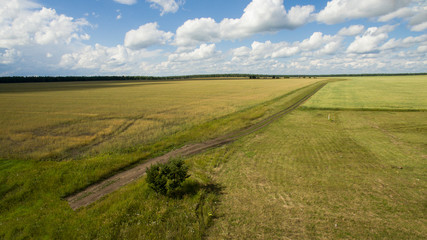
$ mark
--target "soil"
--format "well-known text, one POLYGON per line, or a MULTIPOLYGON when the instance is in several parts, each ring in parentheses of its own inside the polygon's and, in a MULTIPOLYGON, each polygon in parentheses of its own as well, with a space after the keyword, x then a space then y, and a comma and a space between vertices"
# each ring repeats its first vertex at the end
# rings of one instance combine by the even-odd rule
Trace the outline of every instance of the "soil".
POLYGON ((96 201, 106 195, 117 190, 121 187, 130 183, 138 179, 145 174, 147 168, 156 163, 165 163, 171 158, 188 156, 200 153, 208 149, 214 148, 234 141, 242 137, 250 134, 268 125, 280 117, 294 110, 306 101, 318 91, 327 84, 324 83, 297 102, 289 107, 251 126, 212 140, 200 143, 188 145, 170 152, 162 156, 147 160, 144 162, 128 170, 119 173, 104 180, 92 185, 80 192, 65 198, 73 210, 86 206, 96 201))

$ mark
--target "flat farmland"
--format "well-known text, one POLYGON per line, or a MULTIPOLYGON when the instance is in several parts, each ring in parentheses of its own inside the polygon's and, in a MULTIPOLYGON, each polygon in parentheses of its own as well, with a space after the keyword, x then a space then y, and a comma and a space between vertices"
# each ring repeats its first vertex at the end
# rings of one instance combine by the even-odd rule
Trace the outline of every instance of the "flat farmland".
POLYGON ((401 110, 406 111, 427 110, 427 95, 426 91, 427 87, 426 75, 414 76, 360 77, 347 78, 343 81, 339 81, 328 84, 324 89, 311 99, 305 106, 313 108, 359 109, 372 110, 401 110))
POLYGON ((2 158, 0 162, 0 238, 42 238, 106 239, 129 238, 163 239, 173 236, 183 239, 196 239, 204 234, 212 215, 211 210, 218 196, 217 188, 208 175, 196 175, 185 183, 183 196, 179 199, 171 199, 157 194, 149 189, 145 181, 137 181, 109 195, 88 207, 73 211, 64 199, 71 194, 148 158, 161 155, 185 144, 203 141, 233 131, 244 128, 284 109, 316 88, 323 79, 282 79, 278 80, 218 79, 154 82, 90 82, 11 84, 1 85, 2 127, 2 158))
POLYGON ((78 156, 77 152, 105 152, 139 146, 156 141, 160 138, 212 119, 220 117, 275 98, 293 90, 306 86, 320 80, 312 79, 301 79, 277 80, 265 79, 261 81, 242 79, 209 79, 186 81, 130 82, 76 82, 52 83, 2 84, 0 90, 0 157, 5 158, 33 159, 52 158, 72 158, 78 156))
POLYGON ((256 134, 246 137, 232 145, 189 159, 197 165, 193 169, 203 168, 207 159, 215 167, 210 170, 210 175, 223 189, 221 200, 216 210, 216 218, 208 232, 208 239, 253 239, 424 239, 427 235, 426 209, 427 183, 427 137, 426 112, 374 112, 306 110, 296 110, 290 115, 283 118, 256 134), (329 115, 333 117, 333 121, 327 119, 329 115))
MULTIPOLYGON (((43 128, 47 138, 58 135, 68 144, 53 142, 56 154, 51 154, 49 149, 19 151, 13 145, 0 162, 0 238, 117 239, 425 239, 427 235, 426 205, 427 201, 427 113, 425 105, 427 82, 426 76, 359 77, 320 79, 271 79, 251 80, 245 79, 150 82, 71 83, 53 84, 54 90, 35 91, 33 84, 22 85, 34 90, 16 89, 2 92, 0 97, 26 96, 26 102, 39 101, 35 97, 50 96, 42 103, 52 108, 20 105, 27 110, 29 119, 18 119, 19 125, 3 117, 3 133, 11 138, 24 132, 36 142, 43 128), (155 193, 148 185, 143 177, 117 190, 88 206, 73 211, 64 199, 69 195, 135 164, 188 144, 202 142, 261 122, 291 106, 318 90, 324 83, 328 83, 300 107, 277 118, 267 125, 228 144, 183 158, 190 169, 191 177, 184 182, 180 197, 172 198, 155 193), (76 131, 82 138, 84 130, 90 132, 89 139, 68 143, 76 131), (143 121, 154 119, 157 124, 148 128, 138 127, 143 121), (70 102, 68 107, 61 108, 58 104, 65 99, 70 102), (48 120, 36 116, 50 116, 44 112, 51 113, 54 117, 48 120), (127 104, 114 104, 121 99, 127 104)), ((3 109, 11 117, 15 113, 6 107, 13 104, 11 100, 3 109)))
POLYGON ((427 81, 426 76, 413 78, 399 77, 356 78, 330 83, 310 99, 304 106, 279 120, 267 128, 228 146, 188 160, 196 165, 195 169, 203 169, 206 160, 216 167, 209 170, 212 178, 223 187, 223 196, 216 212, 217 216, 208 232, 208 239, 260 239, 425 239, 427 235, 426 206, 427 200, 427 112, 419 109, 425 108, 427 81))

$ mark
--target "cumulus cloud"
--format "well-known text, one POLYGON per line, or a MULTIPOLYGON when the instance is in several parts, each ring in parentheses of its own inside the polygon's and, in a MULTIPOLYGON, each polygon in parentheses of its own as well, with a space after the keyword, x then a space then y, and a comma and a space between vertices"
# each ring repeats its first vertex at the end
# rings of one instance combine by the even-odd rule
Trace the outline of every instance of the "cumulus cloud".
POLYGON ((414 31, 419 31, 419 32, 423 31, 427 29, 427 2, 423 2, 425 3, 421 6, 413 8, 414 15, 413 16, 409 18, 409 25, 411 26, 411 30, 414 31))
POLYGON ((218 25, 213 18, 199 18, 197 19, 187 20, 183 25, 178 28, 176 32, 176 36, 175 40, 177 45, 181 46, 196 45, 200 42, 214 42, 219 40, 221 36, 219 23, 218 25))
POLYGON ((215 44, 201 44, 200 47, 190 52, 175 53, 170 55, 169 54, 168 60, 172 62, 189 61, 198 61, 207 59, 211 58, 220 53, 215 50, 216 47, 215 44))
POLYGON ((19 51, 15 49, 5 49, 4 53, 1 53, 0 51, 0 64, 10 64, 15 62, 17 58, 21 56, 22 53, 19 51))
POLYGON ((120 45, 111 48, 105 47, 99 44, 96 44, 95 47, 87 46, 80 51, 68 54, 63 55, 61 59, 60 65, 64 67, 66 66, 74 69, 81 68, 93 68, 91 69, 99 68, 103 69, 103 66, 119 66, 126 62, 128 58, 128 52, 125 47, 120 45))
POLYGON ((137 3, 137 0, 113 0, 116 2, 122 4, 128 5, 132 5, 137 3))
POLYGON ((296 6, 291 8, 289 12, 286 11, 282 0, 253 0, 244 10, 244 14, 238 19, 229 19, 227 18, 221 21, 220 25, 221 31, 221 35, 227 39, 234 39, 247 37, 257 33, 277 31, 283 29, 294 29, 306 23, 314 10, 314 6, 310 5, 304 6, 296 6))
POLYGON ((377 17, 385 15, 393 12, 399 9, 408 5, 412 0, 332 0, 327 3, 327 5, 317 16, 317 20, 324 23, 329 24, 335 24, 343 22, 347 20, 362 18, 366 18, 377 17))
POLYGON ((177 12, 179 10, 179 6, 183 4, 184 3, 183 1, 167 0, 147 0, 145 1, 153 3, 151 5, 152 8, 160 9, 161 11, 161 15, 163 15, 170 12, 173 13, 177 12))
POLYGON ((423 22, 423 23, 418 24, 411 27, 411 30, 414 31, 420 32, 426 30, 427 28, 427 22, 423 22))
POLYGON ((72 39, 87 39, 90 37, 86 34, 81 34, 83 27, 90 24, 84 19, 75 19, 64 15, 60 15, 53 9, 42 7, 40 10, 40 6, 34 3, 24 0, 12 0, 4 3, 0 8, 0 48, 12 48, 18 46, 36 44, 41 45, 65 43, 70 43, 72 39))
POLYGON ((353 25, 351 26, 342 28, 338 33, 338 35, 343 36, 353 36, 358 35, 362 33, 364 29, 364 26, 362 25, 353 25))
POLYGON ((299 41, 291 43, 285 41, 277 43, 272 43, 271 41, 267 41, 263 43, 256 41, 252 43, 251 48, 243 47, 238 48, 231 51, 233 55, 233 59, 236 60, 247 59, 256 60, 274 58, 286 58, 294 56, 301 54, 320 55, 331 54, 337 51, 341 45, 342 38, 338 36, 325 35, 320 32, 315 32, 309 38, 304 40, 300 42, 299 41))
POLYGON ((176 44, 181 46, 184 45, 195 45, 201 42, 213 42, 226 39, 229 40, 245 38, 258 33, 273 32, 283 29, 294 29, 305 24, 309 21, 314 10, 314 6, 310 5, 302 6, 294 6, 287 12, 282 0, 253 0, 244 10, 243 14, 240 18, 234 19, 226 18, 218 23, 211 18, 199 18, 186 21, 182 26, 177 29, 176 36, 176 44))
POLYGON ((395 18, 404 18, 409 17, 413 15, 413 12, 411 8, 407 7, 403 8, 402 8, 388 14, 382 16, 378 18, 378 21, 382 22, 386 22, 391 20, 395 18))
POLYGON ((409 7, 402 8, 383 16, 378 19, 381 22, 386 22, 391 20, 395 18, 400 18, 405 19, 408 21, 408 25, 410 26, 411 31, 423 31, 427 29, 427 2, 423 1, 418 1, 420 2, 415 3, 409 7))
POLYGON ((375 52, 379 50, 379 45, 388 39, 388 33, 394 30, 395 26, 387 25, 380 27, 374 27, 368 28, 362 36, 356 36, 355 40, 351 43, 347 49, 347 52, 352 53, 370 53, 375 52))
POLYGON ((417 48, 417 51, 420 53, 427 53, 427 44, 425 44, 420 46, 417 48))
POLYGON ((136 50, 146 48, 155 45, 164 45, 173 37, 173 33, 169 32, 165 32, 158 29, 158 25, 155 21, 154 23, 149 23, 142 25, 138 29, 127 32, 125 36, 124 45, 129 48, 136 50))
POLYGON ((411 36, 403 39, 397 39, 393 38, 388 41, 383 45, 382 45, 380 49, 383 50, 390 50, 398 48, 409 48, 414 46, 423 45, 427 45, 427 34, 426 34, 419 36, 415 37, 411 36))
POLYGON ((144 49, 135 51, 129 49, 124 46, 120 45, 113 47, 106 47, 96 43, 95 46, 86 46, 79 50, 72 53, 69 53, 62 55, 59 66, 65 69, 71 69, 75 70, 84 69, 94 70, 99 73, 104 73, 114 74, 121 73, 132 74, 130 73, 138 72, 140 63, 145 59, 152 59, 157 57, 160 55, 160 51, 148 51, 144 49))
MULTIPOLYGON (((314 74, 376 72, 419 72, 425 68, 425 56, 427 49, 427 35, 408 37, 401 39, 392 39, 379 42, 367 52, 361 51, 362 55, 348 51, 344 43, 345 36, 335 35, 326 35, 320 32, 316 32, 306 39, 301 41, 272 43, 271 41, 259 42, 255 41, 248 47, 244 46, 233 49, 225 53, 217 50, 215 44, 202 44, 196 48, 182 48, 173 53, 148 51, 144 49, 140 50, 131 50, 123 46, 109 47, 102 46, 98 44, 93 47, 88 46, 74 53, 64 54, 61 60, 61 66, 65 69, 71 69, 75 71, 86 70, 92 74, 132 74, 165 75, 215 73, 221 72, 281 74, 314 74), (162 60, 164 56, 168 57, 166 61, 162 60), (401 61, 402 57, 406 61, 401 61)), ((370 36, 376 36, 389 33, 394 27, 389 25, 378 28, 369 28, 359 37, 370 36)))

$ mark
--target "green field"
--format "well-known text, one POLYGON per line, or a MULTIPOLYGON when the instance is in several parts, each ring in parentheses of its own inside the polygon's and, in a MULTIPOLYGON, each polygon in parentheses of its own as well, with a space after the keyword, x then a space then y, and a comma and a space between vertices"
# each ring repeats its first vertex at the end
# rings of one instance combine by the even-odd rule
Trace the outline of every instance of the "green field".
POLYGON ((224 190, 216 215, 217 217, 209 231, 209 239, 233 239, 237 236, 241 239, 424 239, 427 235, 426 203, 427 199, 427 125, 425 121, 427 113, 405 113, 302 110, 298 110, 259 133, 246 137, 232 145, 189 160, 196 162, 202 162, 224 153, 228 155, 223 165, 214 169, 211 176, 224 190), (333 117, 333 121, 327 120, 330 113, 333 117))
POLYGON ((427 110, 427 83, 425 74, 420 76, 394 76, 380 77, 357 77, 342 79, 344 81, 339 81, 329 84, 306 104, 306 107, 316 108, 349 109, 382 110, 400 110, 402 111, 427 110))
POLYGON ((129 165, 193 142, 199 142, 248 126, 284 109, 318 86, 319 79, 246 80, 242 79, 150 82, 117 82, 14 84, 0 85, 1 134, 0 187, 0 239, 202 239, 425 239, 427 235, 427 121, 426 100, 427 76, 402 77, 350 78, 340 82, 334 79, 301 107, 266 127, 232 143, 185 159, 190 168, 191 177, 184 184, 181 197, 171 198, 157 194, 147 186, 143 177, 87 207, 73 211, 62 198, 129 165))

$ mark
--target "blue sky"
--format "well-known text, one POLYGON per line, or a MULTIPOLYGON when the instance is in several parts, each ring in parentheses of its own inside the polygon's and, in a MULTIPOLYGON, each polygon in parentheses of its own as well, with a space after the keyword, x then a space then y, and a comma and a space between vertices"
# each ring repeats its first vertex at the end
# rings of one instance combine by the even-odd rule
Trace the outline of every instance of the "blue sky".
POLYGON ((0 0, 0 76, 27 75, 151 75, 157 76, 197 74, 226 73, 301 74, 382 73, 427 72, 427 1, 422 0, 224 0, 10 0, 0 0))

